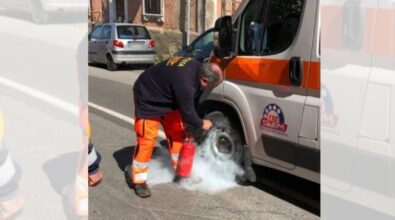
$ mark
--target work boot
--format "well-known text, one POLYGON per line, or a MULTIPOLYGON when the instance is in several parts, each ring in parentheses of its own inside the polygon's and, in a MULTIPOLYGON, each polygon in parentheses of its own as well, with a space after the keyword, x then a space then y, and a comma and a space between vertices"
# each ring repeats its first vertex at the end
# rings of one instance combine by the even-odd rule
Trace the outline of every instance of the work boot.
POLYGON ((151 194, 150 189, 149 189, 147 184, 145 182, 141 184, 134 184, 134 187, 133 187, 136 194, 138 196, 142 198, 147 198, 151 196, 151 194))

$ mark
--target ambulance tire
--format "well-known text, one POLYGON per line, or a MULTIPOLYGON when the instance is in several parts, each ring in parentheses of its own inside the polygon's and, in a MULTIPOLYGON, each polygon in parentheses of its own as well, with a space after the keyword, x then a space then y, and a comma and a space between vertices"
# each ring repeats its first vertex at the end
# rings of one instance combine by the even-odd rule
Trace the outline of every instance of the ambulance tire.
POLYGON ((220 111, 214 111, 205 116, 205 119, 208 119, 212 121, 214 125, 214 129, 217 129, 218 134, 215 138, 215 144, 213 144, 212 150, 215 156, 219 158, 226 159, 230 159, 241 165, 243 160, 243 153, 242 134, 237 127, 236 123, 231 123, 233 122, 220 111))

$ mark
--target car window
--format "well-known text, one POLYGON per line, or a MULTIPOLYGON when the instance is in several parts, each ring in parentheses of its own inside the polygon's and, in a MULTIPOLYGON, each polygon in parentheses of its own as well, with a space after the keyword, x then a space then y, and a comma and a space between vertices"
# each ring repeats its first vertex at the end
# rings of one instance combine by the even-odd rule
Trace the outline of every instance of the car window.
POLYGON ((201 36, 192 44, 192 48, 194 49, 211 50, 213 47, 213 36, 214 30, 210 30, 210 31, 205 33, 205 34, 201 36))
POLYGON ((119 39, 151 39, 149 33, 145 27, 139 26, 128 26, 124 25, 126 26, 117 26, 117 35, 119 39))
POLYGON ((100 39, 102 32, 102 28, 103 28, 100 24, 100 26, 95 27, 93 31, 91 33, 90 38, 93 39, 100 39))
POLYGON ((111 27, 110 25, 106 25, 103 27, 102 36, 101 34, 101 39, 110 39, 111 37, 111 27))

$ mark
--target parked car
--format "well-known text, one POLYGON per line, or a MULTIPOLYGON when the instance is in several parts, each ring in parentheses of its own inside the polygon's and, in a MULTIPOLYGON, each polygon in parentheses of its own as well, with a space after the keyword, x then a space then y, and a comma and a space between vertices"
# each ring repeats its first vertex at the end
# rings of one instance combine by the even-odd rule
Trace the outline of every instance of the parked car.
POLYGON ((214 29, 210 29, 203 33, 190 44, 177 52, 176 55, 183 56, 192 57, 202 62, 203 62, 208 59, 213 48, 213 37, 214 29))
POLYGON ((88 58, 90 62, 97 63, 102 63, 106 64, 108 70, 113 71, 123 64, 143 64, 152 65, 155 61, 155 50, 154 52, 155 43, 152 39, 147 29, 141 25, 122 23, 107 23, 95 26, 89 36, 89 54, 88 58))

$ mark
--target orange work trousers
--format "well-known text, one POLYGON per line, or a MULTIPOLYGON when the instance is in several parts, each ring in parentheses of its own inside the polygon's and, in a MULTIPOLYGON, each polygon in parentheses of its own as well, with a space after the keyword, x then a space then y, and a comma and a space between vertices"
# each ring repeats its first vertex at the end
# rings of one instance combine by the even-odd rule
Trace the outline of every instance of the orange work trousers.
POLYGON ((134 151, 132 167, 132 182, 136 184, 142 183, 146 182, 148 174, 148 167, 152 154, 158 133, 159 124, 160 122, 165 132, 170 153, 172 161, 172 166, 175 170, 178 163, 178 159, 180 151, 182 147, 183 141, 183 137, 184 125, 182 119, 181 113, 178 111, 174 111, 166 114, 165 116, 161 117, 145 119, 136 117, 135 122, 135 130, 137 137, 137 143, 134 151))

